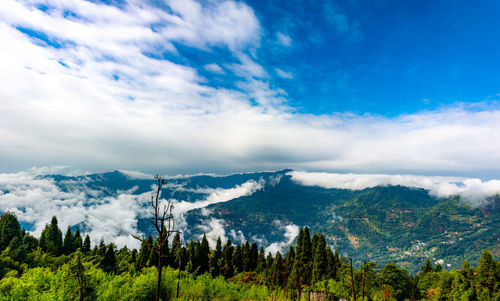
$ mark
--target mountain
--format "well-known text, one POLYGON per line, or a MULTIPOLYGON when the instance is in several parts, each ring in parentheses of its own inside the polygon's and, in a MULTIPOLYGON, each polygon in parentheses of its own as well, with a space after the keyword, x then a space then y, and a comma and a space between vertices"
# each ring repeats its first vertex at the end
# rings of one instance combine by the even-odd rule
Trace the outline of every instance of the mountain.
MULTIPOLYGON (((390 262, 396 262, 411 271, 416 271, 428 257, 448 268, 460 267, 464 259, 475 263, 482 249, 488 249, 496 256, 500 256, 500 197, 492 197, 477 208, 460 197, 437 198, 424 189, 401 186, 378 186, 362 189, 343 189, 304 185, 293 178, 289 169, 284 171, 237 174, 225 176, 202 175, 171 177, 166 179, 167 184, 161 197, 173 200, 177 224, 183 233, 184 239, 198 238, 206 232, 212 243, 218 235, 240 243, 246 239, 257 242, 269 251, 285 251, 290 243, 294 243, 299 227, 308 226, 314 232, 325 233, 328 242, 342 254, 353 258, 356 264, 371 260, 383 265, 390 262)), ((153 232, 149 223, 149 200, 155 180, 150 176, 124 171, 116 171, 82 176, 38 175, 32 179, 45 189, 28 185, 3 185, 0 202, 10 195, 50 194, 48 203, 18 203, 16 210, 26 230, 36 231, 42 227, 41 219, 56 213, 63 224, 71 225, 91 234, 94 243, 101 235, 107 239, 115 238, 119 245, 131 234, 153 232), (39 220, 32 216, 33 212, 38 212, 39 220), (49 203, 52 209, 46 209, 49 203)))

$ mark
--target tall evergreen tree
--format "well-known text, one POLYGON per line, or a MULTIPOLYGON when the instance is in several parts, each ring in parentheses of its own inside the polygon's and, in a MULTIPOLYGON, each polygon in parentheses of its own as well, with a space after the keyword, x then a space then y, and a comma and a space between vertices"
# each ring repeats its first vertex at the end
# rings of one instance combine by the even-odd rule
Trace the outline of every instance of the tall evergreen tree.
POLYGON ((295 259, 295 252, 293 246, 289 246, 289 249, 287 253, 285 258, 284 276, 285 284, 283 285, 287 286, 288 284, 288 278, 289 278, 293 268, 295 259))
POLYGON ((250 245, 248 241, 248 240, 243 244, 242 249, 242 256, 243 260, 242 269, 244 271, 249 271, 253 270, 251 268, 250 245))
POLYGON ((74 239, 73 234, 69 226, 68 225, 67 231, 64 237, 63 244, 63 252, 66 256, 67 255, 73 252, 74 248, 73 247, 74 239))
POLYGON ((76 251, 78 249, 82 249, 83 246, 81 234, 79 228, 76 228, 75 234, 74 237, 73 247, 73 251, 76 251))
POLYGON ((12 239, 16 237, 21 241, 23 237, 21 231, 20 225, 15 215, 11 213, 7 212, 0 217, 0 252, 4 250, 7 246, 8 247, 12 239))
POLYGON ((477 271, 477 282, 482 292, 482 297, 487 298, 492 298, 494 293, 498 293, 500 290, 500 276, 497 272, 497 265, 491 254, 488 250, 484 250, 478 262, 477 271))
POLYGON ((169 253, 170 258, 169 263, 170 261, 170 266, 176 269, 179 268, 179 264, 182 256, 182 249, 180 235, 179 233, 176 233, 172 242, 172 245, 170 255, 169 253))
POLYGON ((147 240, 142 242, 141 245, 137 262, 137 269, 141 269, 147 266, 148 260, 150 256, 153 242, 153 238, 150 234, 147 239, 147 240))
POLYGON ((318 235, 316 240, 316 244, 314 258, 313 262, 312 277, 312 283, 318 282, 325 279, 326 277, 328 265, 327 261, 326 244, 325 239, 323 235, 318 235))
POLYGON ((250 250, 250 271, 254 271, 256 269, 258 260, 258 248, 256 243, 254 241, 251 245, 250 250))
POLYGON ((221 239, 219 236, 216 243, 216 247, 215 249, 211 255, 210 260, 210 272, 213 277, 217 277, 221 273, 222 253, 222 246, 221 239))
POLYGON ((56 256, 62 255, 62 233, 58 226, 57 217, 53 216, 50 224, 45 227, 41 234, 40 241, 40 246, 43 251, 50 253, 56 256))
POLYGON ((199 246, 198 257, 199 264, 200 268, 199 270, 199 274, 202 274, 208 272, 210 267, 209 263, 210 261, 209 257, 210 253, 210 249, 208 241, 205 234, 203 237, 199 246))
POLYGON ((284 274, 285 276, 283 259, 281 253, 278 251, 276 254, 274 261, 271 268, 271 280, 271 284, 275 286, 284 287, 285 283, 285 281, 284 274))
POLYGON ((98 255, 100 256, 104 256, 107 250, 106 243, 105 245, 104 239, 105 238, 101 237, 98 247, 98 255))
POLYGON ((82 247, 82 253, 84 254, 88 254, 91 250, 91 243, 89 235, 87 234, 85 237, 82 247))
POLYGON ((228 239, 223 249, 223 258, 222 273, 225 278, 230 278, 234 275, 234 271, 232 263, 233 247, 231 243, 231 240, 228 239))
POLYGON ((235 249, 234 247, 234 252, 232 258, 232 264, 234 269, 234 273, 237 274, 243 271, 243 253, 242 249, 240 245, 236 245, 235 249))
POLYGON ((259 254, 257 260, 257 266, 255 270, 256 272, 260 273, 265 272, 266 266, 266 260, 265 253, 263 247, 260 247, 259 254))
POLYGON ((114 272, 112 273, 116 272, 116 257, 113 244, 110 244, 107 249, 103 258, 101 262, 101 267, 104 271, 109 273, 114 272))

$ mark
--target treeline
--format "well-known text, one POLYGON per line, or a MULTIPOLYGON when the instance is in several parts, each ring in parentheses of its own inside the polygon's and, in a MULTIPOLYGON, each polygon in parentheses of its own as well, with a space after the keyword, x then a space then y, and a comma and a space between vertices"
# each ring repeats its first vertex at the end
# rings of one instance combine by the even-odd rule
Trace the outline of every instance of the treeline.
MULTIPOLYGON (((342 257, 328 246, 322 233, 310 235, 309 228, 300 229, 296 247, 290 246, 285 255, 278 252, 273 256, 255 243, 246 242, 236 246, 229 240, 223 244, 220 237, 212 250, 205 235, 200 241, 192 240, 183 245, 179 234, 175 235, 171 244, 162 255, 167 273, 162 283, 162 298, 167 299, 175 295, 175 282, 180 281, 180 299, 226 299, 310 299, 338 300, 342 298, 357 300, 500 300, 500 261, 494 260, 490 252, 485 250, 475 268, 464 262, 462 269, 456 269, 449 272, 427 260, 418 273, 414 275, 394 264, 388 264, 380 268, 374 262, 367 262, 358 268, 353 267, 349 258, 342 257), (174 270, 182 271, 179 278, 174 270)), ((57 294, 70 297, 62 299, 101 300, 129 299, 150 300, 154 294, 154 267, 159 260, 153 246, 155 242, 151 235, 143 242, 139 250, 124 247, 118 250, 114 244, 107 244, 102 240, 92 248, 89 236, 83 237, 78 229, 73 233, 69 227, 63 237, 56 217, 47 225, 38 239, 24 232, 14 214, 4 213, 0 219, 0 299, 31 299, 33 293, 44 294, 58 299, 57 294)))

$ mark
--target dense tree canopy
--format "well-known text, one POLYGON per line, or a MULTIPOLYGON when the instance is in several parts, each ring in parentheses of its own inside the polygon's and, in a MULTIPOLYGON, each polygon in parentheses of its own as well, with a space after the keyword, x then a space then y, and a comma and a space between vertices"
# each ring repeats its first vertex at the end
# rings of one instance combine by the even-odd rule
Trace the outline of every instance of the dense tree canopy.
MULTIPOLYGON (((285 255, 267 253, 255 243, 234 244, 229 239, 224 245, 220 237, 216 240, 215 249, 210 249, 207 237, 203 236, 200 241, 193 241, 183 244, 178 232, 163 252, 166 259, 165 275, 161 285, 161 295, 165 300, 175 295, 176 269, 180 272, 180 299, 271 299, 280 300, 301 298, 306 299, 314 294, 328 300, 351 299, 355 293, 357 300, 382 300, 500 300, 500 262, 487 250, 483 251, 476 268, 465 261, 461 269, 447 271, 427 260, 417 274, 411 276, 407 270, 392 263, 378 268, 375 262, 366 262, 360 268, 353 267, 352 272, 348 260, 326 245, 325 237, 321 234, 310 235, 309 228, 300 229, 296 245, 288 247, 285 255)), ((31 300, 42 294, 49 299, 112 300, 151 300, 155 294, 155 254, 151 247, 156 243, 154 237, 150 235, 137 250, 124 247, 118 250, 114 244, 100 240, 92 250, 88 234, 83 241, 79 228, 73 233, 69 227, 63 237, 55 217, 44 229, 39 240, 23 231, 14 215, 6 212, 0 219, 0 240, 3 248, 0 257, 0 300, 31 300)))

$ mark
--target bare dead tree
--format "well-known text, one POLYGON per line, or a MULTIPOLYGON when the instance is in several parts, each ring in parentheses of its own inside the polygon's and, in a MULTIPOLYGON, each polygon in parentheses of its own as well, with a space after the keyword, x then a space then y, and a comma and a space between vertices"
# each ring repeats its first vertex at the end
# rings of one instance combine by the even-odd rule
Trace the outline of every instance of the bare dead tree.
MULTIPOLYGON (((155 300, 159 301, 162 271, 164 265, 163 258, 166 258, 165 251, 168 246, 169 237, 174 233, 179 233, 181 232, 175 229, 175 222, 173 214, 173 205, 171 201, 166 201, 168 202, 161 207, 160 200, 162 186, 165 185, 165 179, 157 174, 154 179, 157 181, 156 194, 151 196, 151 201, 152 213, 151 222, 155 229, 157 235, 156 240, 152 245, 158 256, 157 269, 158 272, 156 294, 155 300)), ((134 237, 142 242, 150 244, 144 238, 134 235, 134 237)))

